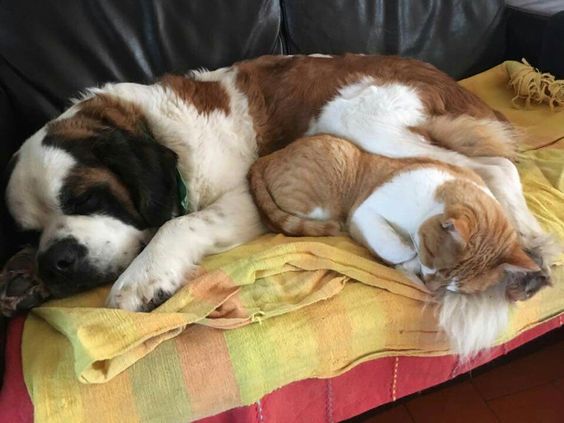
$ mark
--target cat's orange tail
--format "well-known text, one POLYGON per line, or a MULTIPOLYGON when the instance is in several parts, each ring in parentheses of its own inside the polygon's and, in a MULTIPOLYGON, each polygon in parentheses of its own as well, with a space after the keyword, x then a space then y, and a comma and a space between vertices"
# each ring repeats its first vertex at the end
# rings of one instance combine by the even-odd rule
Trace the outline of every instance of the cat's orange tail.
POLYGON ((295 214, 291 211, 284 210, 277 204, 265 180, 264 170, 270 160, 267 156, 258 160, 251 168, 249 175, 251 193, 258 208, 271 230, 293 236, 332 236, 341 234, 341 224, 335 220, 317 220, 295 214))

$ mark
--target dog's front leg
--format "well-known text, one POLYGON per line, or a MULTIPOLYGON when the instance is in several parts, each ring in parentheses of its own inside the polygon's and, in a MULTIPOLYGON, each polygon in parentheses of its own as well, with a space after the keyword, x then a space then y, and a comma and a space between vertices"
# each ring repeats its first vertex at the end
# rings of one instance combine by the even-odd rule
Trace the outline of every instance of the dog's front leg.
POLYGON ((226 193, 210 206, 200 211, 171 220, 161 227, 147 246, 134 260, 113 285, 107 301, 109 307, 120 308, 133 311, 148 310, 162 302, 173 294, 194 275, 202 258, 207 255, 220 252, 257 237, 266 231, 246 186, 242 186, 226 193))

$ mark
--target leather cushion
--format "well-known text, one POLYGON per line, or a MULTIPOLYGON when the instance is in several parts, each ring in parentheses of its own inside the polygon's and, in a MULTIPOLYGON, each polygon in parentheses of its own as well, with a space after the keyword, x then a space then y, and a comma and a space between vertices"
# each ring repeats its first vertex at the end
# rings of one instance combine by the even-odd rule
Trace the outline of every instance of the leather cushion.
POLYGON ((503 60, 504 48, 504 0, 479 0, 465 1, 439 0, 397 1, 375 0, 359 0, 353 3, 349 0, 284 0, 283 5, 287 46, 290 53, 339 53, 348 52, 396 54, 418 58, 432 63, 455 78, 460 78, 496 65, 503 60))
POLYGON ((264 54, 281 52, 279 33, 281 19, 279 2, 271 0, 174 0, 59 0, 55 1, 19 0, 4 0, 0 7, 0 56, 5 62, 0 68, 0 76, 15 111, 26 124, 19 134, 26 136, 63 110, 69 97, 76 95, 79 90, 108 81, 123 81, 148 82, 166 72, 186 70, 197 67, 218 67, 228 65, 235 61, 264 54))

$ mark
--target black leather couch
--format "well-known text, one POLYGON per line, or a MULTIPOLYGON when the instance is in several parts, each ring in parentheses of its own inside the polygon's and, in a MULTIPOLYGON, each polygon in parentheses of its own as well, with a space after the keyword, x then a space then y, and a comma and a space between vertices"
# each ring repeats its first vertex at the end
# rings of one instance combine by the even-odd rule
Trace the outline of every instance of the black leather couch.
MULTIPOLYGON (((229 65, 235 61, 267 54, 334 53, 352 52, 398 54, 429 61, 455 78, 461 78, 496 65, 506 58, 506 8, 503 0, 162 0, 2 0, 0 4, 0 168, 4 171, 10 157, 27 137, 69 105, 68 99, 84 88, 108 81, 150 82, 164 73, 202 67, 213 68, 229 65)), ((27 239, 17 234, 2 200, 0 211, 0 264, 27 239)))

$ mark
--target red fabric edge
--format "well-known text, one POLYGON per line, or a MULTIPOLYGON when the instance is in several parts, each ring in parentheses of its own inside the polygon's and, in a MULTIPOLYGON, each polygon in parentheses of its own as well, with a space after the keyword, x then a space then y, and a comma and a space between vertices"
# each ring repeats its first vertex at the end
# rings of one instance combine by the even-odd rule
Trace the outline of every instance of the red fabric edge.
MULTIPOLYGON (((328 379, 308 379, 289 384, 267 395, 255 404, 226 411, 217 415, 200 420, 199 423, 208 423, 286 421, 331 422, 344 420, 363 413, 371 409, 444 382, 490 361, 542 335, 563 325, 564 319, 562 314, 521 334, 510 341, 482 354, 463 366, 458 366, 454 356, 429 357, 412 357, 400 356, 377 359, 359 365, 342 375, 328 379)), ((23 379, 21 356, 21 341, 25 317, 21 316, 12 320, 8 327, 6 347, 6 368, 4 385, 0 393, 0 414, 2 422, 21 423, 29 423, 33 421, 33 407, 23 379)))
POLYGON ((8 325, 7 333, 5 357, 5 370, 3 386, 0 392, 0 422, 27 423, 33 421, 33 407, 24 382, 21 355, 21 343, 25 316, 18 316, 10 321, 8 325))
POLYGON ((267 395, 253 405, 238 408, 197 421, 201 423, 252 422, 259 423, 273 421, 295 422, 299 421, 318 422, 337 422, 356 416, 384 404, 392 402, 400 398, 442 383, 488 362, 534 339, 562 326, 564 322, 564 313, 519 335, 515 338, 480 355, 463 366, 458 366, 456 356, 424 357, 410 357, 402 356, 377 359, 361 364, 341 375, 330 379, 309 379, 289 384, 267 395), (260 414, 252 411, 260 408, 260 414))

